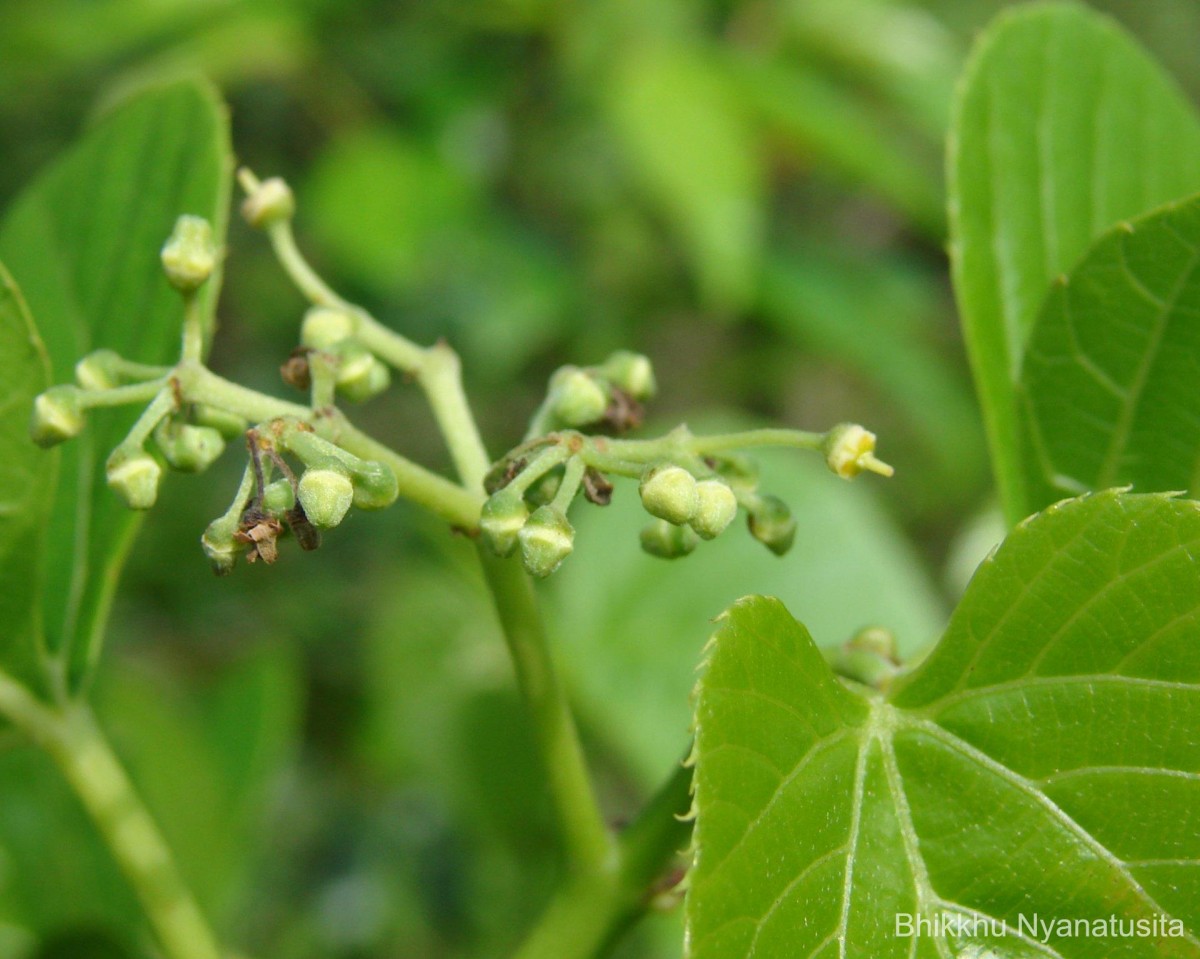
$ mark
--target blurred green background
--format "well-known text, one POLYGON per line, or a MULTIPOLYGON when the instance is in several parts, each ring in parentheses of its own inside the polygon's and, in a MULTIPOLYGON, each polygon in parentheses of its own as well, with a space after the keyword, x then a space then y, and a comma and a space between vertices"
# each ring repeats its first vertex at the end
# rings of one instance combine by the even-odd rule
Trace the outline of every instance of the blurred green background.
MULTIPOLYGON (((796 550, 780 561, 736 529, 680 564, 661 563, 639 552, 637 499, 625 485, 608 511, 577 505, 578 550, 543 592, 608 812, 626 820, 687 747, 689 690, 711 618, 743 592, 776 593, 825 645, 875 621, 892 627, 910 652, 935 638, 965 577, 995 536, 983 442, 955 320, 943 250, 942 141, 956 76, 975 31, 1006 4, 989 0, 431 0, 404 2, 173 0, 6 0, 0 7, 0 199, 2 206, 108 101, 160 75, 201 70, 228 96, 239 161, 293 183, 301 241, 334 286, 419 342, 446 335, 460 351, 493 455, 517 442, 553 368, 564 362, 596 362, 619 346, 650 354, 661 384, 650 427, 767 422, 817 429, 851 418, 874 428, 897 478, 846 485, 801 456, 765 457, 766 489, 786 497, 801 519, 796 550)), ((226 504, 241 466, 233 455, 204 477, 173 477, 143 531, 125 577, 96 694, 99 711, 222 935, 251 957, 501 957, 518 940, 556 882, 556 843, 505 653, 464 544, 409 508, 352 517, 315 553, 213 579, 196 544, 201 530, 226 504)), ((44 758, 14 740, 0 751, 0 959, 145 955, 132 898, 70 795, 44 758)), ((303 305, 257 236, 235 222, 213 367, 236 380, 282 393, 276 367, 294 343, 303 305)), ((1127 24, 1195 95, 1200 11, 1192 0, 1094 3, 1127 24)), ((415 392, 401 387, 352 414, 402 451, 445 471, 448 459, 415 392)), ((620 946, 626 959, 680 955, 677 914, 648 921, 620 946)))

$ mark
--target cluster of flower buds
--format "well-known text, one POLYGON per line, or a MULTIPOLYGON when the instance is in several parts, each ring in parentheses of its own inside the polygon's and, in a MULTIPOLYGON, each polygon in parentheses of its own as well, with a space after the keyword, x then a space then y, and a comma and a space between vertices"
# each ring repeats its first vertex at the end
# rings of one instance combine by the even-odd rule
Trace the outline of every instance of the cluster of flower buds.
MULTIPOLYGON (((708 437, 694 436, 684 427, 652 440, 621 440, 564 429, 528 440, 493 467, 484 485, 490 495, 481 512, 480 535, 497 554, 507 556, 519 550, 527 571, 542 577, 554 571, 572 550, 574 534, 566 512, 580 490, 593 503, 606 506, 614 492, 610 476, 637 478, 641 505, 655 519, 641 531, 640 542, 645 552, 664 559, 689 555, 702 541, 714 539, 728 528, 741 508, 745 511, 750 534, 778 556, 787 553, 795 542, 797 523, 787 505, 777 497, 760 493, 757 464, 737 449, 770 444, 820 450, 833 473, 848 479, 865 470, 891 475, 891 468, 874 457, 875 436, 858 425, 842 424, 822 435, 781 429, 708 437)), ((544 406, 560 418, 578 407, 590 387, 581 386, 566 404, 561 392, 585 375, 579 368, 567 367, 551 380, 552 397, 544 406)), ((642 382, 652 382, 652 372, 637 365, 642 382)))
POLYGON ((303 550, 316 549, 320 543, 319 530, 339 526, 353 506, 370 511, 388 506, 398 497, 398 483, 392 470, 382 463, 360 459, 314 433, 306 424, 282 419, 246 433, 250 462, 229 510, 210 524, 202 537, 202 547, 219 576, 229 572, 243 552, 251 564, 259 559, 269 565, 278 558, 277 540, 290 530, 303 550), (284 454, 291 455, 304 467, 298 479, 284 454), (271 481, 272 472, 278 468, 283 478, 271 481))
POLYGON ((573 429, 612 434, 620 434, 641 425, 644 413, 643 404, 654 396, 656 383, 651 362, 643 355, 627 351, 617 351, 599 365, 586 367, 569 365, 560 368, 551 376, 545 400, 534 416, 527 435, 531 438, 561 429, 573 429))
POLYGON ((323 376, 327 376, 338 393, 353 402, 363 402, 385 391, 391 383, 389 368, 356 337, 356 318, 351 312, 331 307, 318 306, 308 309, 301 327, 301 345, 282 367, 283 377, 289 384, 301 389, 310 389, 323 376))

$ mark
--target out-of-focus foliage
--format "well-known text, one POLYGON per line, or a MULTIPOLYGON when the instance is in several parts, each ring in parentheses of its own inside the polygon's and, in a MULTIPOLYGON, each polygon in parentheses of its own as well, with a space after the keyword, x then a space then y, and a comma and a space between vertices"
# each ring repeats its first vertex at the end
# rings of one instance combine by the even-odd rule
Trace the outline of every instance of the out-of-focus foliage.
MULTIPOLYGON (((655 761, 686 749, 686 691, 710 617, 732 597, 714 593, 723 560, 769 570, 743 587, 779 591, 826 645, 856 625, 821 559, 856 555, 829 541, 846 493, 885 544, 853 582, 865 597, 905 597, 905 606, 861 607, 917 645, 940 626, 939 568, 957 530, 988 502, 984 445, 953 315, 943 244, 942 142, 955 80, 973 32, 1006 3, 995 0, 736 0, 377 2, 230 0, 8 0, 0 6, 0 202, 6 205, 105 106, 146 82, 198 69, 214 79, 231 102, 235 152, 260 173, 288 176, 299 198, 298 234, 334 285, 419 341, 444 335, 460 349, 494 455, 517 440, 552 368, 626 346, 651 355, 660 375, 657 422, 731 413, 816 429, 854 418, 876 430, 898 477, 846 491, 802 470, 780 481, 801 521, 799 557, 747 559, 733 532, 669 567, 642 557, 617 505, 580 518, 579 554, 548 596, 609 812, 623 820, 647 794, 655 761)), ((490 955, 516 941, 551 889, 557 858, 534 756, 497 629, 476 585, 466 546, 404 507, 350 520, 315 554, 213 580, 195 543, 236 482, 231 461, 222 476, 172 478, 138 541, 117 602, 98 708, 222 935, 250 955, 443 959, 490 955)), ((130 896, 53 770, 17 744, 0 756, 0 957, 139 955, 130 896)), ((272 389, 304 308, 255 235, 234 224, 212 365, 237 380, 272 389)), ((1196 94, 1200 13, 1191 1, 1103 2, 1196 94)), ((355 412, 362 424, 416 457, 444 468, 447 459, 413 393, 402 389, 355 412)), ((650 924, 621 946, 624 958, 678 956, 677 917, 650 924)))

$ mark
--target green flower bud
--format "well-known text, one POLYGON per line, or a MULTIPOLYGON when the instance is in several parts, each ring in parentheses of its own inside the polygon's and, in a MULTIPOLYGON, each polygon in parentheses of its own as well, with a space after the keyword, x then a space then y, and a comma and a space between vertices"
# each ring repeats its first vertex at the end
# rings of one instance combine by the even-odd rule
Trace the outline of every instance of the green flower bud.
POLYGON ((596 422, 603 417, 608 407, 609 400, 607 388, 579 367, 567 366, 555 372, 551 378, 549 388, 550 407, 554 417, 567 426, 580 427, 596 422))
POLYGON ((210 427, 218 431, 224 438, 228 439, 242 436, 249 427, 248 421, 244 418, 216 407, 197 403, 193 411, 193 418, 197 425, 210 427))
POLYGON ((128 448, 119 446, 111 453, 106 466, 106 478, 108 486, 132 509, 149 510, 155 503, 162 474, 162 469, 158 462, 140 447, 128 448))
POLYGON ((313 307, 307 311, 301 326, 300 338, 303 345, 319 350, 328 350, 355 333, 354 317, 344 311, 326 307, 313 307))
POLYGON ((689 522, 692 529, 702 538, 707 540, 715 538, 732 522, 737 512, 737 499, 728 485, 721 480, 709 479, 696 483, 697 507, 689 522))
POLYGON ((336 380, 337 389, 353 402, 362 402, 375 396, 387 389, 390 384, 390 373, 387 367, 364 347, 351 341, 343 344, 339 351, 339 362, 336 380))
POLYGON ((492 495, 485 503, 481 511, 480 526, 481 534, 488 545, 498 556, 508 556, 515 550, 520 532, 529 518, 529 510, 521 494, 506 488, 492 495))
POLYGON ((666 559, 674 559, 690 554, 700 542, 699 538, 690 527, 675 525, 665 520, 659 519, 643 528, 640 533, 640 541, 642 549, 651 555, 666 559))
POLYGON ((602 374, 612 383, 637 400, 641 401, 649 399, 655 394, 657 387, 652 364, 646 356, 628 351, 617 351, 610 356, 601 367, 602 374))
POLYGON ((234 538, 234 527, 222 518, 210 523, 201 538, 202 549, 209 560, 215 574, 219 576, 227 575, 234 567, 238 555, 242 550, 242 546, 234 538))
POLYGON ((50 388, 37 396, 34 402, 30 425, 31 439, 40 446, 48 448, 79 435, 85 424, 84 410, 77 388, 67 385, 50 388))
POLYGON ((851 479, 866 470, 890 477, 894 471, 891 466, 877 459, 874 455, 876 436, 858 424, 840 424, 828 432, 823 447, 827 464, 832 471, 842 478, 851 479))
POLYGON ((209 426, 197 426, 185 423, 173 423, 165 419, 155 430, 155 440, 168 464, 173 468, 182 472, 202 472, 224 452, 225 442, 219 431, 209 426))
POLYGON ((847 648, 865 651, 894 664, 899 664, 899 654, 897 640, 891 630, 878 626, 870 626, 862 629, 846 644, 847 648))
POLYGON ((242 204, 241 211, 244 218, 252 227, 264 229, 276 223, 290 219, 295 212, 295 201, 291 189, 283 179, 275 177, 261 182, 249 195, 242 204))
POLYGON ((344 518, 354 500, 354 487, 349 477, 339 470, 316 468, 305 471, 298 484, 298 498, 308 518, 315 527, 328 528, 337 526, 344 518))
POLYGON ((81 388, 92 390, 107 390, 117 386, 119 382, 114 370, 114 361, 119 357, 111 350, 100 350, 87 355, 77 362, 74 369, 76 381, 81 388))
POLYGON ((574 530, 564 513, 550 504, 536 509, 518 533, 523 565, 531 575, 543 578, 554 572, 573 548, 574 530))
POLYGON ((549 471, 530 486, 526 493, 526 497, 529 502, 538 506, 550 503, 557 494, 562 482, 564 470, 561 466, 549 471))
POLYGON ((210 277, 217 265, 217 249, 215 245, 211 226, 203 217, 184 215, 177 219, 173 233, 161 250, 161 261, 169 282, 179 291, 186 294, 195 291, 210 277))
POLYGON ((352 477, 354 488, 353 504, 358 508, 368 510, 377 510, 391 505, 399 496, 398 480, 393 470, 384 463, 373 461, 365 461, 355 471, 352 477))
POLYGON ((640 484, 639 491, 644 508, 652 515, 678 525, 689 523, 698 506, 696 479, 686 469, 674 465, 654 466, 644 474, 640 484))
POLYGON ((765 496, 749 511, 748 524, 751 534, 777 555, 781 556, 787 553, 793 545, 796 531, 796 522, 790 510, 783 501, 773 496, 765 496))
POLYGON ((268 484, 263 492, 262 505, 263 512, 277 516, 285 513, 295 505, 295 494, 291 482, 286 479, 279 479, 268 484))

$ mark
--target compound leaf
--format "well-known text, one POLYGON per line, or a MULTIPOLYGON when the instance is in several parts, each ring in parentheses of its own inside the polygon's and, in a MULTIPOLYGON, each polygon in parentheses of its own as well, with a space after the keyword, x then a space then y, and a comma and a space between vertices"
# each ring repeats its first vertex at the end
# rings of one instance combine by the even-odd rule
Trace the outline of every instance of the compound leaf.
POLYGON ((695 794, 697 855, 688 899, 689 957, 834 957, 1200 957, 1200 650, 1194 640, 1200 619, 1200 505, 1163 496, 1108 492, 1063 502, 1020 526, 978 571, 937 649, 886 697, 851 688, 832 677, 807 633, 775 599, 744 599, 724 616, 698 690, 695 794), (1039 918, 1062 925, 1030 927, 1039 918))
POLYGON ((1131 223, 1125 222, 1105 234, 1071 273, 1054 284, 1031 334, 1020 381, 1020 410, 1030 445, 1025 465, 1034 506, 1043 506, 1062 495, 1129 484, 1142 491, 1196 490, 1200 459, 1200 418, 1195 391, 1200 367, 1200 198, 1174 204, 1131 223))
POLYGON ((1032 510, 1024 489, 1014 390, 1025 345, 1050 281, 1071 268, 1101 231, 1200 188, 1200 125, 1190 104, 1169 77, 1114 23, 1075 4, 1030 4, 1002 17, 984 34, 967 69, 952 124, 949 157, 949 191, 953 276, 969 353, 988 430, 994 464, 1006 512, 1014 521, 1032 510))
MULTIPOLYGON (((73 364, 83 354, 104 346, 143 363, 164 364, 176 359, 183 310, 178 296, 167 284, 156 255, 179 214, 199 214, 213 221, 218 239, 223 238, 230 169, 226 112, 210 88, 194 81, 178 81, 142 92, 112 112, 21 195, 0 226, 0 256, 21 286, 49 352, 55 382, 71 382, 73 364)), ((81 437, 63 446, 60 478, 48 532, 43 612, 46 646, 77 682, 94 662, 122 557, 131 543, 138 519, 105 488, 104 461, 138 414, 134 411, 96 413, 81 437)), ((217 283, 207 291, 210 322, 217 283)))

